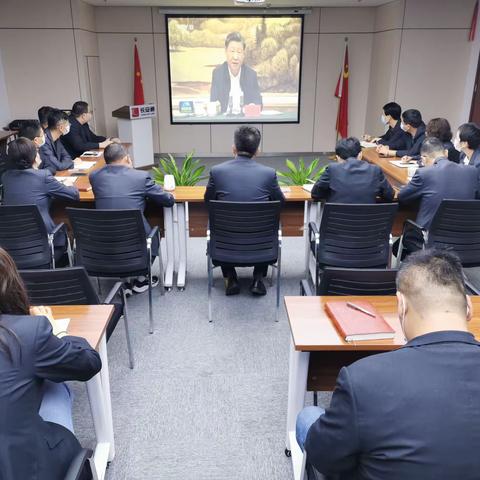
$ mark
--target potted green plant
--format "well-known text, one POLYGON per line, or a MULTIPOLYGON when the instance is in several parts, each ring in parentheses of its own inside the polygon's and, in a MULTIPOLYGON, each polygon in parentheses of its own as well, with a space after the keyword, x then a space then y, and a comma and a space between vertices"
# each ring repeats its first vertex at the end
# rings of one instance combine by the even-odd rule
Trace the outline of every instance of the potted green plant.
POLYGON ((160 158, 159 163, 159 167, 153 167, 154 181, 158 184, 163 185, 165 175, 173 175, 174 177, 176 186, 194 186, 200 181, 208 177, 202 175, 206 167, 200 164, 200 159, 194 159, 194 151, 189 152, 191 153, 186 154, 181 165, 177 164, 177 160, 170 154, 166 157, 160 158))
POLYGON ((327 167, 327 165, 319 167, 320 158, 314 158, 308 166, 305 163, 303 157, 299 157, 297 164, 288 159, 285 162, 288 170, 283 171, 277 171, 277 175, 279 178, 279 183, 282 185, 301 185, 313 183, 320 177, 327 167))

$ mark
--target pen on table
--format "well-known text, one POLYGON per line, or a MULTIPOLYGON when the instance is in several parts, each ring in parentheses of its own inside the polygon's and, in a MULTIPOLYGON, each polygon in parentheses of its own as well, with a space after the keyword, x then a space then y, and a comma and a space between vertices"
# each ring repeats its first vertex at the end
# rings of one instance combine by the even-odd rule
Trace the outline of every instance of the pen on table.
POLYGON ((372 317, 376 317, 376 315, 369 311, 353 303, 349 302, 347 302, 347 306, 353 309, 361 312, 372 317))

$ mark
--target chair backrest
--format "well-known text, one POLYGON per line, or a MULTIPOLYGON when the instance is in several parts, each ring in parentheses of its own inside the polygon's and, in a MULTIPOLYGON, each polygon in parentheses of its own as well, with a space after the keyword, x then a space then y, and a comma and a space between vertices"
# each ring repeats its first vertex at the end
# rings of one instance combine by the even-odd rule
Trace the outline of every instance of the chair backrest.
POLYGON ((396 291, 396 281, 397 269, 350 269, 326 267, 323 271, 316 295, 320 295, 395 295, 396 291))
POLYGON ((459 256, 463 266, 468 267, 480 266, 480 200, 443 200, 437 210, 430 226, 428 234, 427 247, 452 250, 459 256))
POLYGON ((26 286, 31 305, 95 305, 101 303, 84 267, 74 267, 52 270, 20 270, 20 274, 26 286))
POLYGON ((149 262, 146 241, 146 235, 141 212, 135 209, 129 210, 102 210, 66 208, 74 234, 75 244, 75 264, 85 267, 89 275, 101 277, 125 277, 143 275, 147 273, 149 262))
POLYGON ((259 202, 229 202, 212 200, 208 202, 210 235, 209 254, 214 262, 233 264, 239 266, 249 266, 260 263, 274 263, 278 256, 278 234, 280 218, 280 210, 281 206, 279 201, 259 202))
POLYGON ((0 246, 3 248, 11 255, 19 269, 46 268, 51 268, 52 252, 48 240, 48 233, 40 213, 36 205, 29 205, 7 206, 2 205, 0 208, 0 246))
POLYGON ((319 231, 320 242, 316 257, 316 261, 321 267, 326 266, 353 268, 379 268, 388 266, 390 254, 390 236, 395 215, 398 208, 398 204, 340 204, 326 203, 323 207, 322 216, 319 231))

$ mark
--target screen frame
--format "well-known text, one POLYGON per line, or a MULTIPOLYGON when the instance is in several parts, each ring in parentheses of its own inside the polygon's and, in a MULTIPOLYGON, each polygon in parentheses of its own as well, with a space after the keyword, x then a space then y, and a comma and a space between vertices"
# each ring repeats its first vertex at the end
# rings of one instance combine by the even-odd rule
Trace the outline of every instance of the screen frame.
POLYGON ((193 14, 184 13, 180 14, 165 14, 165 24, 168 70, 168 82, 170 115, 170 125, 212 125, 235 124, 239 125, 244 124, 272 125, 283 124, 299 124, 301 120, 301 102, 303 58, 304 29, 305 19, 305 14, 301 13, 295 14, 229 14, 193 14), (168 22, 169 18, 236 18, 250 17, 265 18, 301 18, 300 47, 300 61, 298 95, 297 120, 277 121, 263 121, 254 118, 250 119, 237 120, 213 121, 200 121, 196 122, 188 121, 178 121, 173 119, 172 84, 170 58, 169 29, 168 22))

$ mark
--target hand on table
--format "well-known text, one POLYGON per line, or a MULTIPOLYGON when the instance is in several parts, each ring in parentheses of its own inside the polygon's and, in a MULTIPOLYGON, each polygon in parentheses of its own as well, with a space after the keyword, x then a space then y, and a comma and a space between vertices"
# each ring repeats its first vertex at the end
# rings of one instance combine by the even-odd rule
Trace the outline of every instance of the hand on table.
POLYGON ((387 145, 380 145, 378 146, 377 146, 376 150, 380 155, 391 156, 389 148, 387 145))
POLYGON ((30 307, 30 314, 36 316, 43 316, 47 317, 52 323, 53 319, 53 314, 51 308, 46 306, 34 306, 30 307))
POLYGON ((410 163, 412 161, 412 157, 406 155, 402 157, 401 160, 402 163, 410 163))

